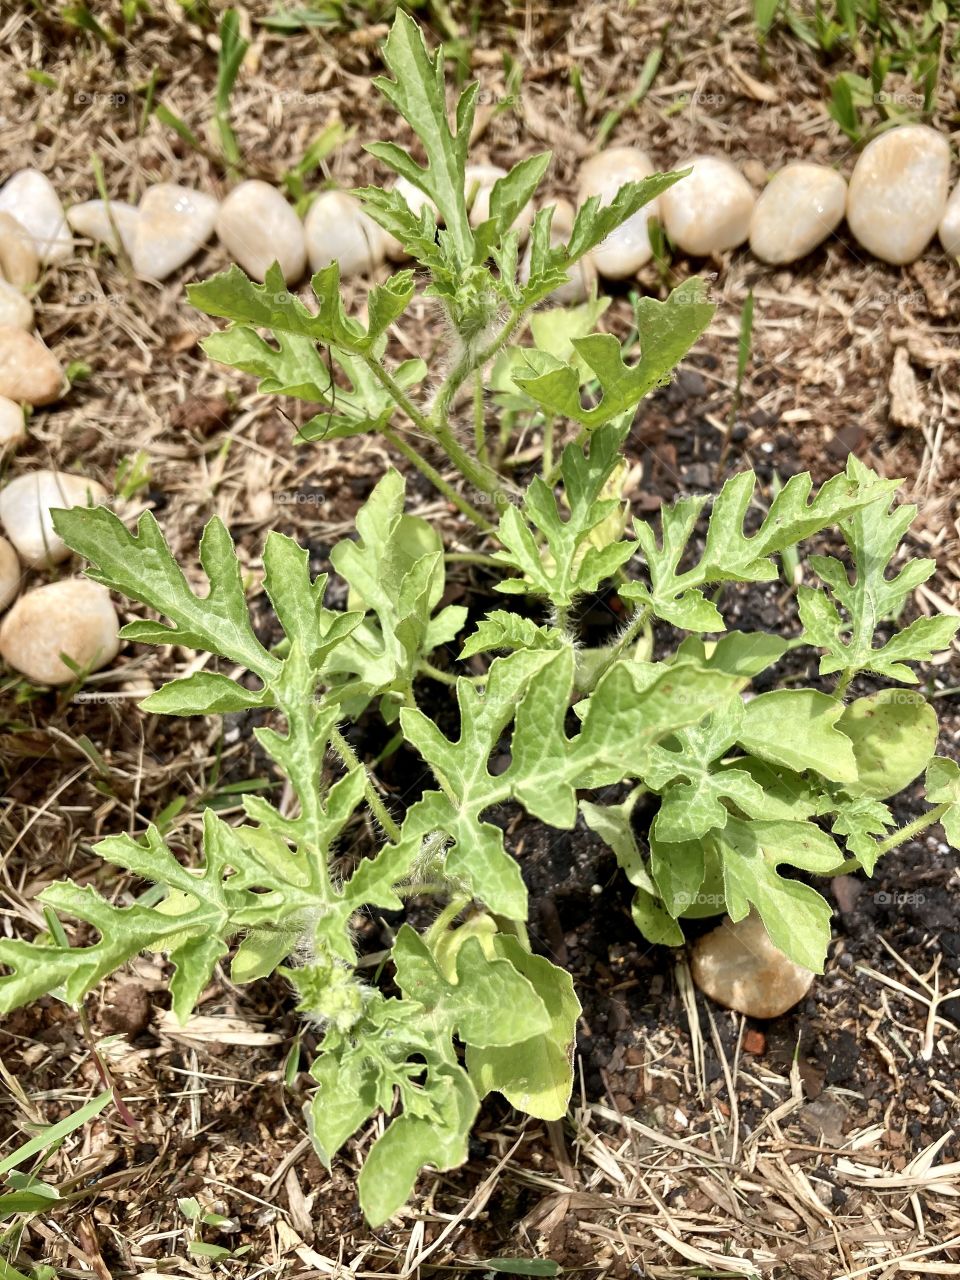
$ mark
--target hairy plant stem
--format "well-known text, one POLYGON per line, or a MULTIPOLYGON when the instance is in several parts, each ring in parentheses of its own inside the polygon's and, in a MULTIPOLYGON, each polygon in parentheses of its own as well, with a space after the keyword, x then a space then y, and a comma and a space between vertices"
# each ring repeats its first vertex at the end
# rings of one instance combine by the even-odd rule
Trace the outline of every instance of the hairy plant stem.
POLYGON ((485 466, 489 463, 486 439, 484 395, 482 376, 479 371, 475 376, 474 391, 474 440, 477 456, 485 466))
POLYGON ((369 772, 349 743, 336 727, 331 727, 330 732, 331 745, 344 767, 351 770, 359 768, 363 770, 365 782, 365 798, 375 818, 391 840, 395 842, 400 839, 400 829, 386 808, 377 792, 369 772))
POLYGON ((487 345, 479 350, 469 342, 440 387, 433 405, 432 412, 440 423, 446 424, 450 408, 458 390, 471 373, 477 372, 478 378, 482 378, 483 369, 513 335, 528 310, 525 306, 511 308, 507 319, 487 345))
MULTIPOLYGON (((489 467, 472 458, 462 447, 441 419, 434 420, 422 413, 386 369, 373 357, 363 356, 366 366, 412 423, 428 438, 439 444, 447 454, 451 462, 469 484, 486 494, 494 494, 500 486, 497 476, 489 467)), ((452 488, 444 482, 438 486, 461 510, 482 527, 492 527, 466 499, 454 498, 452 488)), ((430 476, 425 468, 430 467, 408 445, 401 451, 436 485, 439 474, 432 467, 430 476)), ((382 432, 395 443, 400 438, 388 428, 382 432)))
POLYGON ((928 827, 939 821, 944 814, 951 807, 949 803, 942 803, 935 806, 919 817, 898 830, 877 845, 877 857, 882 856, 906 841, 911 839, 918 835, 928 827))
POLYGON ((385 439, 434 485, 458 510, 480 529, 487 533, 494 532, 494 525, 475 507, 459 494, 428 461, 421 456, 399 433, 385 426, 381 433, 385 439))
POLYGON ((854 673, 854 669, 846 669, 841 673, 833 690, 833 696, 837 698, 842 698, 852 680, 854 673))
POLYGON ((645 606, 636 611, 633 617, 622 631, 620 636, 611 649, 606 659, 595 674, 594 689, 599 681, 621 656, 626 648, 638 637, 647 621, 649 609, 645 606))

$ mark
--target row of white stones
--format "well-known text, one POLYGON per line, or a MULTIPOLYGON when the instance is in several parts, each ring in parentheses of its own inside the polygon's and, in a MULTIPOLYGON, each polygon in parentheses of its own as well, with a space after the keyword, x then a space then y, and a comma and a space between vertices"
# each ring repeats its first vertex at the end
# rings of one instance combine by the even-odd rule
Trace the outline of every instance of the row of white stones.
MULTIPOLYGON (((314 271, 338 259, 343 275, 369 271, 387 256, 402 258, 402 249, 366 216, 353 196, 332 190, 319 194, 303 223, 279 191, 260 180, 243 181, 222 203, 207 194, 164 182, 148 189, 138 207, 120 202, 89 201, 64 212, 52 183, 38 170, 22 170, 0 188, 0 446, 5 448, 25 440, 23 402, 40 406, 59 398, 66 380, 58 360, 32 333, 33 309, 26 294, 35 287, 41 262, 60 264, 73 254, 73 231, 125 252, 138 276, 161 281, 186 263, 215 231, 229 254, 254 278, 262 280, 272 261, 278 261, 289 284, 301 279, 308 259, 314 271)), ((946 138, 926 126, 902 126, 881 135, 863 149, 848 184, 835 169, 807 163, 789 164, 774 177, 759 197, 735 166, 721 157, 697 156, 679 166, 692 172, 632 217, 579 265, 556 299, 570 303, 589 295, 599 274, 614 279, 631 277, 652 258, 648 221, 657 216, 676 247, 695 258, 721 253, 747 242, 762 261, 780 265, 805 256, 835 232, 844 216, 855 239, 873 255, 896 265, 916 260, 937 232, 947 253, 960 257, 960 186, 948 200, 950 153, 946 138)), ((0 625, 0 653, 9 664, 39 684, 59 684, 75 677, 59 656, 65 652, 82 668, 96 669, 117 655, 116 614, 107 592, 92 581, 69 579, 27 591, 0 625)), ((106 492, 98 483, 63 473, 36 470, 17 477, 0 492, 0 520, 10 540, 0 537, 0 611, 16 598, 24 567, 43 569, 69 556, 52 528, 50 508, 105 500, 106 492)), ((626 181, 643 179, 655 171, 648 155, 635 147, 615 147, 592 158, 580 169, 580 199, 597 194, 606 203, 626 181)), ((491 186, 505 171, 489 164, 469 168, 467 181, 474 226, 488 217, 491 186)), ((553 238, 566 239, 572 227, 574 208, 561 200, 554 215, 553 238)), ((415 209, 426 197, 401 179, 400 190, 415 209)), ((529 206, 517 218, 523 232, 530 226, 534 210, 529 206)))

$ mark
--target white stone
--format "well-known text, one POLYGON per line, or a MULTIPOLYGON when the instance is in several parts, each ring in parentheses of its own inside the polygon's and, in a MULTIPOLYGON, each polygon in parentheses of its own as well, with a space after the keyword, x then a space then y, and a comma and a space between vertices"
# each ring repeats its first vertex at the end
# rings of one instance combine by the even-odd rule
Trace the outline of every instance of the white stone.
POLYGON ((160 281, 166 278, 190 259, 211 236, 216 225, 219 203, 213 196, 177 184, 161 183, 149 188, 140 202, 131 258, 135 272, 141 278, 160 281))
POLYGON ((677 170, 692 168, 691 172, 663 193, 660 199, 664 227, 672 242, 685 253, 699 258, 739 246, 747 240, 755 201, 753 189, 735 166, 723 157, 697 156, 672 167, 677 170))
POLYGON ((60 200, 50 180, 37 169, 24 169, 12 176, 0 191, 0 210, 14 216, 30 234, 41 262, 59 264, 69 258, 73 251, 73 242, 60 200))
POLYGON ((38 280, 39 273, 39 258, 32 238, 24 226, 9 212, 0 212, 0 275, 11 284, 21 289, 27 288, 38 280))
MULTIPOLYGON (((490 199, 493 187, 498 180, 507 175, 507 170, 495 165, 483 163, 466 166, 464 189, 469 208, 469 220, 473 228, 490 218, 490 199)), ((534 217, 534 210, 532 202, 528 202, 519 212, 512 226, 520 231, 522 239, 529 229, 534 217)))
POLYGON ((954 257, 960 258, 960 184, 958 184, 949 199, 938 228, 939 238, 943 247, 947 253, 954 257))
POLYGON ((303 227, 295 212, 277 189, 260 180, 247 180, 236 187, 221 204, 216 223, 217 234, 230 256, 254 279, 262 281, 273 262, 278 261, 287 284, 294 283, 302 277, 307 262, 303 227))
POLYGON ((33 569, 60 562, 70 555, 70 550, 54 531, 51 509, 99 505, 107 496, 107 490, 96 481, 77 475, 40 469, 23 474, 10 481, 0 492, 0 521, 24 564, 33 569))
POLYGON ((800 162, 787 165, 773 177, 756 202, 750 222, 750 247, 755 256, 769 264, 791 263, 807 255, 835 231, 843 217, 846 203, 847 187, 844 178, 832 168, 811 163, 800 162))
POLYGON ((946 206, 949 186, 950 152, 947 138, 926 125, 909 125, 891 129, 871 141, 857 160, 850 181, 847 202, 847 222, 857 241, 875 257, 895 265, 907 264, 918 258, 936 232, 946 206))
POLYGON ((0 396, 0 449, 4 450, 15 447, 26 442, 27 438, 23 408, 12 400, 4 396, 0 396))
POLYGON ((18 328, 0 325, 0 395, 16 401, 25 402, 35 406, 48 404, 59 398, 64 385, 64 374, 58 360, 38 339, 18 328))
MULTIPOLYGON (((574 305, 584 301, 596 292, 597 272, 592 256, 588 254, 579 260, 568 272, 567 282, 554 290, 549 297, 555 305, 574 305)), ((551 244, 555 246, 566 243, 569 239, 575 219, 575 211, 569 201, 561 198, 556 201, 551 226, 551 244)), ((528 246, 521 263, 519 275, 522 283, 526 284, 530 276, 531 247, 528 246)))
POLYGON ((27 298, 13 285, 4 280, 0 280, 0 326, 6 326, 21 329, 28 332, 33 328, 33 307, 27 298))
POLYGON ((320 193, 309 209, 304 225, 304 229, 307 251, 312 271, 317 271, 336 260, 339 264, 341 277, 367 273, 383 261, 385 254, 384 236, 379 227, 363 210, 358 200, 347 193, 332 190, 320 193))
MULTIPOLYGON (((597 272, 609 279, 623 279, 632 276, 652 258, 648 227, 649 220, 660 215, 660 199, 655 197, 613 231, 591 254, 597 272)), ((620 146, 607 149, 586 161, 579 171, 579 203, 583 204, 590 196, 599 195, 602 207, 610 204, 622 186, 629 182, 641 181, 651 176, 655 170, 649 156, 638 147, 620 146)))
POLYGON ((811 987, 815 975, 809 970, 795 963, 772 943, 759 916, 753 912, 735 924, 726 916, 721 925, 702 937, 693 946, 691 958, 691 973, 698 988, 718 1003, 751 1017, 766 1019, 780 1016, 800 1001, 811 987))
POLYGON ((139 214, 135 206, 125 202, 112 200, 108 203, 97 198, 72 206, 67 213, 68 222, 74 231, 83 236, 105 245, 115 253, 119 251, 118 238, 128 257, 132 255, 139 214))
POLYGON ((62 661, 60 654, 66 654, 76 666, 85 671, 97 670, 110 663, 119 651, 119 619, 106 588, 87 579, 75 578, 54 582, 27 592, 13 606, 0 625, 0 654, 9 665, 37 684, 65 684, 77 679, 76 673, 62 661))
POLYGON ((0 537, 0 610, 5 610, 17 594, 22 576, 22 571, 15 549, 7 539, 0 537))

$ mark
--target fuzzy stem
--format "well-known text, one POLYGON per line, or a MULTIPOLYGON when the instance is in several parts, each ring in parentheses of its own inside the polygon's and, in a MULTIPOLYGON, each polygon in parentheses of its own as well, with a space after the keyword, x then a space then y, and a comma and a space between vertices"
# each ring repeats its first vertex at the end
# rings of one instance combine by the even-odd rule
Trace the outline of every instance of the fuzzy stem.
POLYGON ((454 489, 430 463, 425 459, 401 436, 390 428, 384 427, 380 432, 388 442, 409 461, 464 515, 481 530, 488 533, 493 532, 494 525, 454 489))
POLYGON ((843 697, 855 673, 853 668, 848 668, 841 673, 834 688, 833 696, 839 699, 843 697))
POLYGON ((484 391, 482 376, 477 372, 474 387, 474 438, 477 455, 481 462, 486 465, 489 461, 486 441, 484 391))
POLYGON ((943 815, 950 807, 950 803, 940 803, 919 817, 898 830, 885 840, 877 844, 877 858, 881 857, 904 842, 913 838, 918 835, 928 827, 939 821, 943 815))
POLYGON ((594 684, 594 689, 599 681, 619 658, 627 647, 638 637, 646 622, 649 609, 645 606, 638 610, 623 630, 620 636, 612 648, 606 660, 598 670, 594 684))
POLYGON ((400 839, 400 829, 386 808, 376 790, 369 772, 349 743, 336 727, 331 727, 330 734, 331 745, 344 767, 350 770, 359 768, 363 770, 365 782, 365 798, 375 818, 391 840, 395 842, 400 839))
POLYGON ((545 481, 553 472, 555 417, 551 414, 546 416, 543 429, 542 464, 542 474, 545 481))

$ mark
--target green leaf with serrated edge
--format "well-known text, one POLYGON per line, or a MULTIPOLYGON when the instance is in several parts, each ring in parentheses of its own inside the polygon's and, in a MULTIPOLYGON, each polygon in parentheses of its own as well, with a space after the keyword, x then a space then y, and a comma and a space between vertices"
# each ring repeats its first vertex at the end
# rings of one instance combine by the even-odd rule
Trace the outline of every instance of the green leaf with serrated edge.
POLYGON ((746 772, 758 783, 764 792, 765 818, 800 821, 813 817, 817 812, 823 792, 824 783, 815 777, 808 777, 782 766, 778 766, 751 756, 739 756, 723 766, 746 772))
POLYGON ((444 591, 443 547, 438 532, 421 519, 403 514, 405 482, 398 472, 391 470, 383 477, 355 519, 359 539, 340 542, 331 551, 331 561, 338 573, 349 582, 352 597, 375 616, 366 618, 347 639, 339 643, 325 664, 325 671, 346 681, 338 696, 345 709, 356 715, 373 696, 407 691, 421 661, 436 644, 452 641, 466 618, 466 609, 452 605, 437 615, 432 614, 444 591))
POLYGON ((316 313, 307 307, 287 286, 280 267, 275 262, 268 270, 263 284, 255 284, 236 264, 207 280, 188 285, 188 298, 191 304, 205 314, 230 320, 239 325, 302 337, 314 342, 337 345, 347 350, 360 351, 367 343, 367 332, 359 322, 346 316, 340 295, 339 264, 335 261, 312 276, 311 286, 319 307, 316 313))
POLYGON ((927 768, 925 778, 926 799, 934 805, 946 804, 950 807, 942 814, 940 820, 948 840, 955 849, 960 849, 960 767, 952 760, 942 757, 933 757, 927 768))
POLYGON ((515 1044, 522 1038, 547 1033, 550 1025, 549 1015, 534 986, 508 958, 487 957, 477 936, 468 938, 456 953, 456 983, 448 982, 428 947, 410 926, 404 924, 398 933, 392 953, 397 985, 405 996, 422 1006, 422 1017, 454 1032, 464 1043, 482 1048, 515 1044))
POLYGON ((574 338, 586 336, 594 330, 599 319, 610 305, 611 298, 598 297, 581 304, 569 307, 551 307, 531 315, 530 328, 533 346, 518 346, 505 348, 497 358, 488 378, 488 388, 498 393, 498 402, 505 408, 529 408, 531 403, 514 381, 514 376, 537 376, 568 362, 578 368, 585 380, 590 374, 576 353, 573 343, 574 338))
POLYGON ((888 807, 880 801, 869 796, 861 795, 851 798, 842 795, 823 797, 817 811, 819 815, 832 814, 831 829, 832 833, 843 838, 848 852, 856 857, 868 875, 872 875, 878 858, 877 836, 884 837, 887 829, 894 824, 894 818, 888 807))
POLYGON ((77 508, 54 512, 54 526, 67 545, 90 562, 86 575, 124 595, 159 610, 174 626, 139 621, 120 631, 122 636, 152 643, 173 643, 213 653, 244 665, 265 681, 278 672, 280 663, 259 643, 251 627, 239 564, 229 533, 217 517, 206 525, 200 544, 200 561, 210 584, 206 596, 195 594, 168 548, 156 520, 148 511, 141 515, 134 534, 110 511, 102 508, 77 508))
POLYGON ((811 823, 744 821, 731 817, 722 831, 713 834, 723 865, 724 889, 728 914, 734 922, 744 918, 755 905, 772 942, 797 963, 821 974, 830 939, 831 908, 819 893, 801 882, 783 877, 777 869, 782 864, 823 875, 836 869, 844 858, 833 839, 811 823))
POLYGON ((655 833, 661 842, 682 842, 702 837, 710 830, 725 826, 732 805, 752 817, 764 817, 765 798, 763 790, 749 774, 734 767, 720 769, 717 763, 738 740, 744 717, 743 703, 738 699, 732 699, 699 723, 677 732, 669 744, 656 746, 649 750, 638 771, 646 786, 661 793, 661 806, 654 823, 655 833))
POLYGON ((898 481, 881 479, 872 472, 860 473, 848 459, 847 473, 828 480, 810 501, 811 481, 808 472, 793 476, 779 491, 755 534, 744 533, 744 521, 753 497, 756 476, 749 471, 728 479, 712 507, 703 553, 696 565, 682 572, 679 567, 700 517, 710 500, 706 497, 682 499, 662 512, 660 542, 649 523, 637 520, 634 525, 646 562, 651 584, 633 583, 619 590, 621 595, 636 600, 659 617, 690 630, 723 630, 722 620, 714 605, 702 597, 700 589, 704 584, 726 581, 775 581, 778 572, 770 556, 892 494, 898 481))
MULTIPOLYGON (((690 912, 690 908, 696 904, 703 885, 706 872, 705 852, 711 847, 709 840, 669 843, 658 840, 655 831, 651 831, 649 839, 651 854, 650 868, 658 893, 670 915, 675 918, 690 912)), ((722 900, 715 912, 722 910, 722 900)))
POLYGON ((313 1062, 310 1073, 318 1086, 305 1110, 313 1145, 325 1167, 329 1169, 334 1156, 343 1144, 379 1108, 376 1083, 367 1063, 357 1056, 349 1056, 342 1060, 330 1053, 321 1053, 313 1062))
POLYGON ((424 714, 406 707, 400 714, 405 737, 428 762, 444 791, 428 793, 407 812, 399 844, 405 855, 412 858, 428 836, 443 838, 443 873, 465 886, 497 913, 516 920, 526 917, 526 892, 516 861, 507 855, 501 829, 480 819, 486 809, 510 799, 518 800, 529 812, 554 826, 571 828, 576 818, 576 787, 610 784, 632 774, 648 745, 705 715, 738 688, 740 682, 722 673, 684 667, 681 681, 675 668, 618 662, 603 676, 587 703, 580 734, 568 739, 563 722, 573 690, 575 656, 570 646, 556 652, 523 650, 492 662, 483 691, 464 679, 457 682, 461 727, 459 740, 450 741, 424 714), (511 720, 515 718, 510 765, 502 774, 491 776, 487 764, 511 720))
POLYGON ((570 975, 541 956, 530 955, 512 935, 499 934, 493 941, 494 950, 531 984, 547 1011, 550 1023, 546 1030, 508 1046, 466 1047, 466 1066, 480 1096, 495 1090, 503 1094, 510 1103, 527 1114, 543 1120, 559 1120, 566 1114, 573 1083, 573 1054, 577 1022, 581 1009, 570 975))
POLYGON ((474 83, 462 92, 457 106, 455 131, 451 130, 447 115, 443 73, 443 49, 430 56, 418 25, 400 9, 382 49, 385 63, 395 78, 377 77, 373 83, 413 129, 420 141, 428 162, 423 168, 407 152, 392 142, 368 144, 365 149, 430 197, 442 217, 446 230, 440 234, 450 244, 455 261, 465 266, 473 261, 473 235, 470 227, 464 188, 466 163, 478 89, 474 83))
POLYGON ((785 654, 801 642, 762 632, 748 632, 732 631, 724 633, 716 642, 706 643, 697 636, 687 636, 677 648, 677 658, 691 658, 708 667, 715 667, 730 674, 752 678, 776 663, 785 654))
POLYGON ((632 555, 636 544, 625 540, 599 545, 591 541, 592 533, 621 507, 617 498, 604 496, 605 488, 620 460, 620 448, 628 426, 610 425, 594 434, 588 455, 579 444, 569 444, 562 454, 561 469, 569 512, 564 519, 553 490, 538 476, 525 492, 522 512, 509 505, 502 516, 498 535, 505 549, 494 553, 494 558, 518 571, 522 576, 497 583, 497 589, 510 594, 528 593, 546 596, 558 608, 568 608, 579 595, 595 590, 599 583, 617 571, 632 555), (537 542, 531 528, 538 530, 547 543, 543 550, 537 542))
POLYGON ((528 204, 544 176, 552 158, 552 153, 544 152, 525 158, 512 167, 507 175, 496 180, 491 189, 489 203, 490 220, 494 223, 496 235, 499 239, 513 224, 519 214, 528 204))
MULTIPOLYGON (((886 576, 902 540, 917 514, 917 506, 905 504, 892 508, 880 500, 840 521, 840 530, 854 561, 852 582, 846 567, 833 556, 811 556, 808 563, 827 588, 826 593, 805 586, 798 590, 798 604, 807 642, 826 651, 820 659, 820 674, 843 672, 845 679, 860 671, 869 671, 904 683, 917 684, 917 675, 904 663, 930 660, 936 652, 948 648, 960 625, 960 618, 944 616, 918 619, 886 643, 875 648, 874 639, 879 623, 898 614, 914 590, 935 572, 934 559, 911 559, 897 574, 886 576)), ((851 454, 847 474, 866 482, 873 473, 851 454)))
POLYGON ((373 1227, 381 1226, 408 1201, 419 1171, 427 1164, 441 1171, 457 1167, 467 1160, 469 1134, 479 1109, 479 1099, 467 1073, 454 1063, 442 1063, 432 1072, 430 1094, 434 1111, 429 1119, 407 1114, 395 1118, 371 1147, 357 1182, 361 1208, 369 1224, 373 1227))
POLYGON ((366 213, 401 244, 402 248, 420 264, 434 272, 444 272, 444 262, 436 243, 437 231, 436 215, 428 203, 415 215, 400 192, 395 190, 386 191, 376 187, 365 187, 352 190, 352 194, 360 200, 366 213))
POLYGON ((939 728, 935 711, 922 695, 905 690, 889 688, 856 700, 846 707, 836 726, 851 740, 857 765, 857 781, 845 785, 849 793, 884 799, 902 790, 922 773, 935 752, 939 728))
POLYGON ((195 876, 179 865, 154 827, 148 828, 142 844, 128 836, 110 836, 95 847, 103 858, 169 889, 177 910, 170 911, 170 899, 158 909, 135 906, 115 907, 89 886, 82 889, 69 882, 56 882, 39 895, 45 905, 92 925, 100 935, 99 941, 85 947, 62 947, 55 944, 0 940, 0 962, 14 971, 0 978, 0 1009, 6 1011, 62 986, 67 1000, 75 1005, 105 977, 144 950, 165 951, 178 967, 171 984, 175 1012, 182 1022, 188 1015, 197 995, 209 978, 216 960, 228 952, 222 938, 228 927, 228 905, 223 880, 225 867, 215 835, 217 820, 209 809, 203 815, 207 858, 202 876, 195 876))
POLYGON ((483 618, 472 635, 468 637, 459 655, 462 660, 480 653, 498 650, 526 649, 531 650, 551 650, 560 648, 564 643, 562 631, 558 628, 536 624, 533 620, 501 610, 492 610, 483 618))
POLYGON ((637 322, 641 354, 637 364, 627 366, 619 341, 611 334, 595 334, 573 341, 577 354, 600 384, 601 400, 595 408, 585 408, 581 399, 580 378, 575 368, 569 365, 532 379, 515 376, 514 380, 528 396, 550 413, 576 421, 589 428, 596 428, 633 409, 650 390, 662 384, 707 326, 713 314, 714 306, 705 301, 702 283, 695 278, 680 285, 663 304, 651 298, 641 298, 637 305, 637 322))
POLYGON ((249 690, 227 676, 201 671, 184 678, 171 681, 141 701, 141 708, 152 713, 183 716, 232 713, 272 705, 269 689, 249 690))
POLYGON ((640 791, 635 791, 627 801, 619 805, 599 805, 586 801, 580 801, 580 809, 588 826, 612 849, 620 866, 636 889, 631 906, 631 914, 637 928, 649 942, 660 945, 679 946, 684 941, 682 932, 660 902, 656 886, 644 863, 629 819, 640 791))
POLYGON ((242 985, 273 974, 296 946, 298 939, 296 932, 279 930, 275 931, 256 930, 244 937, 233 956, 230 967, 230 977, 232 982, 242 985))
POLYGON ((800 772, 812 768, 828 780, 851 785, 857 781, 857 762, 850 739, 838 725, 845 708, 840 700, 811 689, 793 690, 777 690, 757 696, 746 703, 737 741, 747 752, 771 763, 800 772))
POLYGON ((328 575, 322 574, 311 580, 309 568, 309 553, 291 539, 272 530, 268 535, 263 553, 264 575, 263 586, 288 639, 299 643, 311 668, 319 673, 328 654, 351 634, 363 620, 362 612, 342 613, 326 609, 323 604, 328 575))

